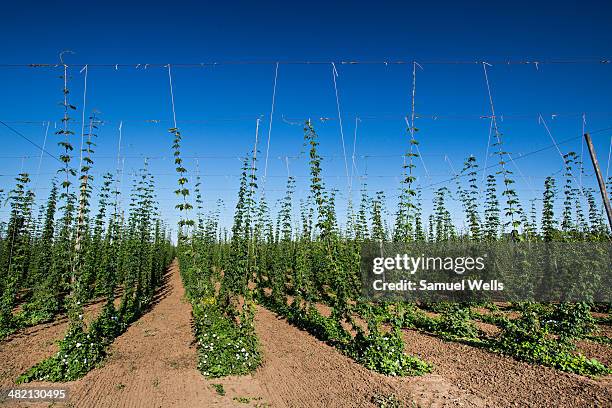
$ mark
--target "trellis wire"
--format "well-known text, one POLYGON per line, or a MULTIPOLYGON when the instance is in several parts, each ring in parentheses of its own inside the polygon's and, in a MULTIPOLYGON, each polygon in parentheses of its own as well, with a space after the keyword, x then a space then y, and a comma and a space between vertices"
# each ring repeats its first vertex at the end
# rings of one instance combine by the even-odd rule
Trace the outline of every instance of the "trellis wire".
POLYGON ((60 159, 49 152, 44 148, 40 146, 24 135, 20 132, 15 129, 4 122, 0 120, 0 123, 12 132, 19 136, 30 143, 31 144, 57 161, 63 164, 63 163, 60 159))
MULTIPOLYGON (((337 82, 338 73, 335 65, 332 61, 332 74, 335 93, 336 103, 339 123, 343 154, 344 156, 345 171, 347 176, 347 184, 348 182, 348 178, 349 174, 348 167, 348 163, 346 155, 345 140, 344 136, 342 118, 340 106, 339 96, 337 82)), ((351 186, 349 182, 348 186, 349 190, 349 196, 351 191, 351 186)))
POLYGON ((267 176, 268 163, 270 143, 274 111, 275 109, 276 91, 278 75, 279 64, 276 62, 274 79, 273 86, 272 98, 271 107, 269 121, 268 131, 268 135, 266 151, 264 171, 264 176, 263 185, 265 189, 265 184, 267 176))
MULTIPOLYGON (((557 147, 559 145, 565 144, 576 140, 582 137, 582 135, 565 139, 552 145, 546 146, 542 148, 525 153, 515 159, 516 160, 524 159, 538 153, 557 147)), ((423 189, 429 189, 433 187, 438 185, 447 183, 455 180, 455 177, 449 179, 429 184, 424 186, 423 189)), ((500 165, 499 163, 490 165, 477 170, 475 172, 483 172, 490 169, 494 168, 500 165)), ((457 177, 463 177, 467 176, 466 174, 462 174, 457 177)))
MULTIPOLYGON (((538 120, 539 116, 549 116, 553 119, 575 117, 582 117, 583 114, 594 115, 612 116, 612 112, 584 112, 547 112, 546 113, 538 112, 515 114, 500 114, 496 116, 502 119, 533 119, 538 120)), ((491 119, 491 114, 477 114, 415 113, 415 119, 443 120, 450 119, 456 120, 485 119, 491 119)), ((182 123, 191 123, 196 124, 218 122, 231 122, 250 121, 255 118, 267 115, 267 113, 263 114, 251 115, 240 115, 228 117, 207 117, 206 119, 198 118, 182 118, 182 123)), ((373 115, 361 113, 355 113, 348 115, 345 112, 344 119, 348 116, 352 117, 358 117, 361 121, 366 120, 384 120, 393 121, 404 118, 406 114, 391 114, 373 115)), ((30 119, 26 120, 2 120, 6 124, 43 124, 49 121, 56 124, 55 121, 47 119, 30 119)), ((164 119, 150 119, 138 118, 126 119, 121 119, 124 123, 133 122, 140 122, 146 124, 159 124, 168 121, 172 122, 172 120, 164 119)), ((302 125, 306 118, 293 118, 283 117, 283 121, 291 125, 302 125)), ((338 120, 338 118, 325 115, 313 114, 307 118, 315 118, 323 122, 333 120, 338 120)), ((99 124, 112 124, 118 122, 110 119, 99 120, 99 124)))
MULTIPOLYGON (((408 65, 414 63, 412 59, 397 59, 393 60, 292 60, 227 60, 193 63, 172 63, 173 66, 183 68, 198 68, 222 65, 270 65, 275 64, 298 65, 327 65, 333 63, 340 65, 408 65)), ((610 64, 612 60, 610 57, 603 56, 595 58, 569 59, 523 59, 489 60, 488 64, 513 65, 532 65, 538 69, 539 65, 546 64, 562 65, 571 64, 610 64)), ((115 69, 126 68, 142 69, 166 67, 169 63, 101 63, 97 64, 87 64, 91 67, 101 68, 108 67, 115 69)), ((481 64, 483 60, 421 60, 420 64, 441 65, 476 65, 481 64)), ((44 63, 0 64, 0 68, 14 68, 18 67, 37 68, 56 68, 66 64, 62 61, 61 63, 44 63)), ((85 64, 70 64, 70 66, 81 66, 85 64)))
MULTIPOLYGON (((240 173, 235 174, 221 173, 201 173, 201 177, 214 177, 235 178, 239 178, 243 175, 240 173)), ((398 178, 398 174, 368 174, 368 178, 398 178)), ((171 176, 175 173, 167 172, 149 172, 148 174, 155 176, 171 176)), ((337 174, 333 175, 327 175, 326 177, 330 179, 345 179, 346 175, 337 174)), ((431 177, 447 177, 448 173, 430 173, 431 177)), ((548 177, 547 175, 531 175, 528 177, 535 179, 544 179, 548 177)), ((0 174, 0 177, 8 177, 13 178, 19 176, 19 174, 0 174)), ((278 178, 286 179, 285 175, 269 175, 269 179, 278 178)), ((293 178, 300 179, 309 179, 310 175, 297 175, 293 178)), ((140 174, 135 170, 125 174, 129 176, 137 176, 140 174)), ((279 160, 284 161, 292 158, 289 156, 283 156, 278 158, 279 160)), ((95 176, 100 176, 106 174, 104 173, 91 172, 90 175, 95 176)), ((55 175, 57 172, 49 172, 47 173, 40 173, 40 175, 55 175)), ((445 163, 450 158, 447 154, 443 159, 445 163)), ((151 158, 143 156, 138 159, 148 160, 151 158)), ((355 175, 354 178, 364 178, 364 176, 355 175)), ((561 172, 561 169, 556 172, 552 173, 553 175, 561 172)), ((496 167, 496 164, 488 167, 491 168, 496 167)), ((461 177, 461 172, 457 174, 461 177)), ((164 187, 156 187, 162 189, 164 187)), ((399 156, 403 158, 406 156, 399 156)))
MULTIPOLYGON (((553 142, 563 162, 564 167, 566 164, 566 160, 555 139, 546 122, 542 116, 541 120, 544 127, 547 133, 553 142)), ((584 197, 587 198, 585 192, 581 189, 579 189, 580 194, 584 197)), ((571 171, 571 176, 577 184, 579 184, 574 175, 571 171)))

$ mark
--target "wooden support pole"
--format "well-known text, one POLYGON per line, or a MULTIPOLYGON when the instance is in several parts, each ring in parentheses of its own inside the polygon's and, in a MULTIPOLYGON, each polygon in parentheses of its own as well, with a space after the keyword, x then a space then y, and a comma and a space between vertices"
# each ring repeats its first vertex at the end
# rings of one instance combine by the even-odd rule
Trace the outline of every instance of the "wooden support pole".
POLYGON ((609 225, 612 230, 612 208, 609 197, 606 190, 605 182, 602 175, 596 155, 594 147, 592 143, 590 135, 586 132, 584 135, 596 175, 602 197, 606 211, 609 225))

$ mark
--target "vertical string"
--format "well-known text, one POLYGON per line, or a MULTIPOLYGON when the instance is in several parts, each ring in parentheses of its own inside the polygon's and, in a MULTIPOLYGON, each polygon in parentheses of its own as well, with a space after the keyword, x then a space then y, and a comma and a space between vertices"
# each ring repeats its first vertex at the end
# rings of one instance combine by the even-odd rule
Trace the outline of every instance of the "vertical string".
MULTIPOLYGON (((584 159, 583 161, 584 153, 584 137, 582 137, 581 138, 581 143, 580 164, 580 168, 579 179, 580 189, 582 190, 583 186, 582 181, 583 169, 584 159)), ((582 115, 582 133, 581 131, 582 136, 584 136, 585 132, 586 124, 586 115, 584 112, 582 115)))
POLYGON ((290 173, 289 160, 288 156, 285 156, 285 163, 287 172, 287 176, 288 178, 290 177, 290 173))
MULTIPOLYGON (((552 141, 556 149, 559 154, 565 168, 566 163, 566 159, 563 154, 557 142, 549 128, 545 120, 541 114, 539 116, 541 123, 542 123, 545 130, 552 141)), ((575 183, 579 184, 575 177, 573 172, 572 170, 571 175, 575 183)), ((581 190, 580 191, 581 195, 583 195, 586 199, 586 197, 585 193, 581 190)))
MULTIPOLYGON (((124 171, 125 165, 125 158, 122 158, 121 161, 121 166, 119 184, 119 188, 118 192, 120 193, 120 196, 122 196, 123 182, 124 171)), ((123 208, 121 209, 122 217, 124 216, 124 212, 123 208)), ((122 205, 121 199, 119 199, 119 205, 122 205)))
POLYGON ((445 159, 445 160, 448 164, 450 168, 452 173, 455 178, 459 176, 459 175, 456 171, 453 165, 451 160, 446 153, 444 157, 445 159))
POLYGON ((115 189, 117 194, 115 194, 115 208, 117 209, 119 202, 119 190, 121 187, 121 183, 120 179, 122 178, 122 168, 120 171, 121 162, 121 158, 120 153, 121 155, 122 132, 123 121, 120 121, 118 129, 119 134, 119 138, 117 150, 117 165, 116 174, 117 172, 115 183, 115 189))
MULTIPOLYGON (((11 240, 8 262, 8 269, 6 270, 10 270, 12 266, 13 252, 15 247, 14 243, 16 238, 16 234, 17 228, 14 228, 12 233, 11 240)), ((19 176, 20 178, 23 171, 25 157, 21 157, 21 165, 18 178, 19 176)), ((10 192, 8 198, 10 199, 12 192, 10 192)))
POLYGON ((336 68, 335 63, 332 62, 332 74, 335 93, 336 100, 337 110, 339 121, 340 130, 342 145, 344 159, 345 169, 347 180, 347 184, 349 188, 349 197, 351 193, 351 187, 349 181, 348 161, 347 159, 343 129, 343 125, 341 111, 340 107, 339 96, 336 78, 338 75, 336 68))
MULTIPOLYGON (((414 152, 412 151, 413 147, 416 148, 419 158, 427 177, 430 182, 431 178, 423 157, 420 151, 419 145, 414 143, 415 137, 414 137, 416 129, 415 125, 416 115, 416 70, 417 66, 422 69, 422 66, 415 61, 413 61, 412 82, 411 110, 410 124, 407 120, 409 119, 405 118, 406 123, 409 128, 411 139, 410 149, 410 153, 414 152)), ((410 164, 412 164, 412 154, 410 160, 410 164)))
MULTIPOLYGON (((64 134, 67 140, 69 135, 68 130, 68 86, 67 75, 68 71, 68 67, 65 63, 63 66, 64 78, 64 107, 63 128, 64 134)), ((65 188, 66 190, 66 199, 68 199, 70 185, 69 174, 69 162, 66 160, 64 169, 66 178, 65 188)))
POLYGON ((486 176, 487 176, 486 172, 490 151, 491 141, 493 129, 493 117, 491 117, 488 136, 485 158, 483 170, 482 183, 484 184, 486 176))
POLYGON ((412 81, 412 85, 411 108, 411 119, 409 129, 412 141, 414 141, 415 123, 415 111, 416 89, 416 62, 413 62, 412 81))
POLYGON ((265 189, 266 178, 267 180, 267 175, 269 152, 271 135, 273 120, 273 118, 275 107, 276 91, 278 74, 279 64, 280 63, 276 62, 274 79, 272 97, 271 107, 269 119, 268 134, 266 151, 265 160, 264 173, 263 186, 265 189))
POLYGON ((80 73, 84 73, 84 80, 83 103, 82 114, 81 135, 80 150, 79 173, 82 167, 84 135, 85 129, 86 104, 87 92, 87 85, 88 69, 88 65, 86 65, 81 69, 80 73))
POLYGON ((122 140, 122 131, 123 121, 121 120, 119 124, 118 130, 119 134, 118 144, 117 153, 117 169, 119 169, 120 161, 121 146, 122 140))
MULTIPOLYGON (((426 174, 426 176, 431 182, 431 176, 424 161, 423 157, 420 151, 418 143, 417 145, 416 143, 415 147, 421 163, 426 174)), ((410 125, 408 117, 404 117, 405 122, 408 127, 412 126, 410 125)))
POLYGON ((551 132, 549 129, 545 120, 541 114, 539 114, 539 119, 553 143, 556 149, 564 164, 565 166, 565 159, 561 150, 551 132))
MULTIPOLYGON (((412 176, 413 166, 413 150, 414 146, 415 118, 415 109, 416 87, 416 62, 413 61, 412 82, 411 110, 411 118, 410 123, 408 126, 410 135, 409 152, 409 175, 412 176)), ((403 163, 403 168, 404 178, 406 175, 406 158, 404 154, 403 163)))
POLYGON ((195 200, 195 208, 196 222, 194 230, 201 232, 201 228, 203 228, 203 216, 202 211, 204 207, 202 196, 202 186, 200 170, 199 159, 197 156, 195 159, 195 177, 196 175, 195 191, 196 195, 195 200))
MULTIPOLYGON (((500 135, 497 123, 495 109, 493 101, 492 94, 488 77, 487 65, 491 65, 486 62, 482 62, 489 101, 490 105, 491 114, 493 129, 501 152, 501 142, 500 135)), ((502 163, 502 168, 505 168, 503 164, 502 163)))
MULTIPOLYGON (((259 132, 260 120, 258 117, 256 120, 256 124, 255 141, 253 150, 252 167, 252 182, 255 178, 255 168, 257 155, 258 137, 259 132)), ((253 192, 253 186, 251 183, 251 195, 253 192)))
POLYGON ((607 165, 606 174, 606 182, 609 176, 610 163, 612 155, 612 137, 611 135, 610 141, 610 145, 609 149, 607 165))
POLYGON ((36 191, 39 181, 41 167, 43 155, 45 151, 48 134, 50 123, 48 120, 46 123, 45 133, 42 147, 37 168, 36 178, 36 182, 34 186, 34 191, 36 191))
POLYGON ((171 65, 169 64, 167 65, 169 81, 169 86, 171 101, 172 112, 173 118, 173 125, 174 129, 177 129, 177 124, 175 106, 173 90, 173 84, 171 70, 171 65))
MULTIPOLYGON (((520 176, 528 187, 529 187, 533 194, 535 194, 535 191, 531 185, 530 181, 526 178, 521 170, 515 162, 511 154, 502 150, 501 137, 498 126, 497 121, 492 95, 491 89, 488 77, 487 69, 487 65, 492 66, 486 62, 482 62, 487 90, 489 99, 492 118, 493 128, 497 142, 499 147, 498 152, 499 155, 505 154, 509 159, 518 172, 520 176)), ((507 179, 506 168, 503 159, 500 164, 504 173, 504 179, 507 179)), ((506 191, 509 191, 508 187, 506 187, 506 191)))
MULTIPOLYGON (((178 128, 176 116, 175 103, 173 89, 173 83, 171 69, 171 63, 166 66, 168 70, 169 88, 171 100, 172 115, 173 121, 173 133, 178 134, 178 128)), ((184 214, 180 215, 182 220, 189 220, 189 209, 186 205, 187 203, 187 199, 185 195, 183 195, 184 209, 184 214)), ((186 224, 185 231, 186 236, 189 236, 190 226, 189 224, 186 224)), ((193 251, 193 241, 190 241, 191 246, 193 251)))
POLYGON ((350 191, 352 191, 352 187, 354 175, 357 170, 356 159, 356 147, 357 141, 358 123, 362 120, 358 117, 356 117, 355 120, 354 135, 353 146, 353 150, 351 158, 352 158, 352 162, 350 178, 350 191))

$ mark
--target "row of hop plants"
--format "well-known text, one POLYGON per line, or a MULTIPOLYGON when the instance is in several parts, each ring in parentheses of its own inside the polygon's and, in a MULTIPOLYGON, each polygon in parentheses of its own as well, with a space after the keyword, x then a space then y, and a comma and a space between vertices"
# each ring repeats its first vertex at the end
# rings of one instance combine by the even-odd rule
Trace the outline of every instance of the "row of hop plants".
MULTIPOLYGON (((278 248, 280 265, 270 269, 272 306, 305 327, 310 328, 324 340, 339 344, 350 340, 346 328, 359 336, 363 333, 362 326, 353 324, 355 314, 366 320, 370 333, 377 334, 378 325, 385 323, 394 332, 401 327, 418 327, 438 334, 447 339, 464 341, 529 362, 551 366, 565 371, 589 375, 602 375, 611 372, 604 365, 577 353, 574 341, 592 334, 596 327, 590 312, 592 307, 609 312, 610 303, 568 302, 549 304, 520 302, 521 319, 500 321, 501 334, 495 340, 484 343, 478 339, 478 331, 470 319, 470 304, 456 303, 444 310, 440 318, 433 319, 421 314, 418 319, 404 318, 413 314, 403 312, 415 308, 415 303, 380 304, 391 312, 386 314, 371 313, 368 300, 360 297, 359 252, 363 244, 393 242, 417 246, 418 242, 457 244, 464 242, 486 243, 495 247, 505 248, 510 245, 523 250, 528 243, 545 243, 555 249, 554 244, 591 242, 609 253, 610 231, 603 221, 602 208, 596 204, 595 192, 588 188, 580 189, 574 185, 580 158, 573 152, 564 155, 563 213, 559 221, 555 215, 557 193, 553 176, 545 179, 540 226, 533 202, 529 216, 524 210, 513 187, 514 182, 504 160, 508 153, 498 150, 500 172, 487 176, 487 188, 483 212, 480 206, 477 159, 472 156, 467 158, 454 191, 447 187, 439 188, 434 194, 433 211, 425 224, 422 219, 420 191, 415 187, 414 160, 418 156, 413 149, 418 143, 412 136, 406 158, 398 208, 393 230, 384 221, 385 192, 379 191, 371 199, 364 190, 359 210, 355 214, 349 202, 348 222, 345 231, 337 231, 333 209, 333 191, 327 198, 320 183, 320 158, 311 147, 311 196, 318 205, 318 212, 302 207, 303 229, 292 236, 308 250, 301 254, 298 244, 293 250, 286 250, 287 242, 291 242, 291 231, 277 228, 276 238, 271 234, 272 246, 278 248), (467 228, 461 230, 455 227, 449 207, 450 200, 456 200, 461 204, 467 228), (331 324, 314 308, 308 308, 313 302, 320 302, 332 306, 331 324), (317 247, 308 245, 317 240, 324 243, 323 254, 317 253, 317 247), (338 241, 328 237, 337 238, 346 248, 330 255, 329 248, 338 248, 338 241), (290 308, 285 307, 286 293, 296 297, 290 308), (295 305, 306 304, 306 317, 295 305), (498 194, 498 180, 501 176, 503 191, 498 194), (313 219, 318 220, 319 232, 311 224, 313 219), (588 216, 583 208, 581 197, 586 201, 588 216), (304 267, 307 257, 316 261, 304 267), (467 179, 467 187, 461 184, 459 179, 467 179)), ((365 363, 368 367, 387 374, 401 373, 397 366, 385 366, 386 360, 379 355, 374 363, 365 363)), ((525 269, 543 268, 542 275, 546 277, 553 266, 529 261, 526 252, 521 266, 525 269)), ((277 225, 290 226, 291 220, 285 204, 279 214, 277 225)), ((306 139, 309 146, 316 148, 311 125, 306 124, 306 139)), ((289 204, 294 182, 290 179, 284 203, 289 204)), ((421 366, 411 362, 416 372, 427 370, 421 366)), ((604 265, 591 265, 609 270, 609 261, 604 265)), ((581 296, 588 295, 590 288, 584 287, 581 296)), ((503 144, 500 134, 495 146, 503 144)), ((557 295, 562 296, 564 288, 558 288, 557 295)), ((564 258, 572 257, 576 253, 567 253, 564 258)))
POLYGON ((80 378, 102 361, 111 342, 147 309, 153 300, 157 288, 161 285, 164 272, 172 258, 174 250, 169 239, 169 232, 160 217, 156 202, 154 180, 145 165, 134 182, 128 215, 120 207, 118 182, 111 173, 104 174, 100 185, 95 187, 92 172, 95 145, 100 121, 95 113, 90 117, 84 135, 79 170, 72 167, 73 151, 70 113, 77 108, 69 102, 68 69, 64 67, 63 107, 62 126, 56 133, 59 139, 61 165, 58 178, 53 180, 46 203, 35 209, 35 193, 28 173, 21 173, 7 196, 11 210, 8 220, 0 229, 0 339, 24 327, 51 321, 63 314, 68 315, 68 328, 57 353, 35 365, 18 378, 18 383, 35 380, 66 381, 80 378), (86 324, 84 305, 94 301, 103 301, 101 312, 86 324), (94 189, 98 190, 96 207, 91 204, 94 189), (115 300, 119 295, 121 299, 117 307, 115 300))
POLYGON ((185 215, 180 222, 179 256, 183 281, 192 304, 196 339, 199 347, 199 367, 204 375, 212 377, 246 373, 255 369, 262 361, 253 321, 257 302, 265 306, 338 349, 366 367, 388 375, 411 375, 429 372, 431 366, 415 357, 404 355, 404 345, 398 326, 387 332, 374 317, 364 327, 355 321, 353 309, 360 292, 360 280, 358 276, 360 240, 345 238, 338 224, 335 209, 335 192, 327 190, 323 181, 317 136, 311 122, 305 124, 305 146, 309 153, 310 182, 309 197, 300 205, 301 229, 295 232, 292 227, 294 179, 290 177, 287 182, 287 193, 284 198, 275 224, 272 219, 263 190, 258 190, 255 152, 244 160, 232 228, 229 234, 219 230, 217 211, 205 217, 201 213, 201 196, 199 179, 195 184, 196 220, 186 215, 195 208, 186 200, 190 193, 185 186, 187 181, 180 150, 181 134, 172 128, 179 186, 176 192, 183 200, 176 207, 185 215), (328 317, 317 310, 319 304, 329 304, 333 313, 328 317))
MULTIPOLYGON (((521 267, 530 272, 539 267, 544 278, 555 269, 554 265, 531 262, 525 247, 542 248, 545 254, 569 248, 566 244, 580 243, 601 249, 604 255, 610 251, 610 230, 604 221, 602 207, 597 204, 595 191, 590 188, 577 186, 578 167, 582 168, 578 155, 572 151, 564 155, 562 197, 556 188, 557 180, 552 176, 545 178, 541 209, 539 216, 533 199, 529 213, 524 210, 513 186, 514 180, 505 160, 510 155, 502 149, 503 141, 500 133, 496 141, 499 171, 486 177, 486 188, 483 201, 478 180, 478 165, 475 156, 466 158, 461 174, 457 175, 455 192, 448 187, 438 188, 434 193, 432 214, 428 216, 428 223, 423 228, 420 191, 413 188, 415 179, 412 175, 413 161, 412 145, 419 143, 412 138, 402 185, 395 225, 392 230, 381 221, 380 206, 384 201, 383 193, 379 192, 370 201, 364 194, 361 207, 356 216, 355 236, 382 242, 407 243, 408 248, 424 243, 443 243, 460 246, 469 241, 481 246, 512 248, 511 256, 522 254, 521 267), (463 212, 464 228, 459 230, 453 223, 449 204, 451 200, 458 202, 463 212), (368 226, 365 220, 369 201, 372 223, 368 226), (560 197, 563 206, 560 218, 555 212, 560 197), (498 182, 501 177, 503 189, 500 194, 498 182), (466 186, 460 180, 467 180, 466 186)), ((375 316, 383 322, 396 324, 401 327, 421 329, 452 341, 458 341, 481 347, 531 363, 549 366, 565 371, 586 375, 607 375, 611 369, 594 359, 590 359, 576 352, 575 340, 591 337, 598 330, 590 310, 610 312, 610 303, 597 303, 593 301, 544 303, 530 301, 514 303, 510 306, 520 312, 520 317, 512 320, 502 316, 488 321, 500 327, 500 333, 492 339, 477 329, 472 320, 483 316, 474 314, 471 307, 487 305, 487 302, 422 303, 418 306, 441 313, 438 317, 431 317, 420 311, 416 303, 402 302, 359 303, 358 307, 360 316, 375 316)), ((610 265, 604 256, 596 260, 578 256, 575 251, 561 254, 565 259, 575 257, 589 263, 595 269, 609 271, 610 265)), ((579 297, 587 297, 593 288, 584 285, 579 297)), ((561 287, 554 293, 561 298, 567 288, 561 287)), ((595 280, 599 288, 609 284, 595 280)), ((508 276, 507 282, 517 281, 515 277, 508 276)), ((608 178, 608 191, 612 186, 612 180, 608 178)), ((588 278, 589 271, 585 271, 583 278, 588 278)))
MULTIPOLYGON (((484 201, 480 189, 478 164, 474 155, 467 158, 461 173, 456 178, 456 188, 442 187, 434 192, 433 211, 427 218, 423 213, 421 193, 415 174, 416 129, 412 132, 403 172, 399 202, 393 227, 388 225, 385 193, 379 190, 370 198, 364 185, 357 210, 349 201, 346 227, 340 228, 335 209, 335 191, 325 188, 316 132, 309 120, 304 127, 305 147, 308 151, 310 174, 309 195, 296 209, 294 205, 295 179, 288 177, 285 197, 279 201, 279 209, 274 223, 263 191, 258 191, 255 154, 244 162, 233 226, 230 232, 219 229, 219 207, 208 215, 203 215, 199 178, 195 184, 196 220, 182 219, 179 249, 183 279, 193 306, 196 335, 200 349, 199 367, 206 376, 218 376, 245 373, 255 368, 261 359, 253 324, 254 303, 258 302, 350 356, 368 368, 389 375, 421 374, 431 370, 430 364, 405 354, 400 329, 414 324, 405 311, 416 307, 411 303, 373 303, 363 298, 360 271, 361 248, 365 244, 392 242, 407 243, 463 242, 513 244, 527 242, 609 242, 610 235, 592 189, 573 185, 579 157, 571 152, 564 156, 565 165, 562 218, 558 221, 554 211, 558 196, 553 176, 545 180, 540 222, 533 201, 529 213, 524 209, 514 188, 513 176, 506 163, 501 133, 496 138, 499 171, 486 177, 484 201), (465 216, 465 229, 454 226, 450 204, 457 200, 465 216), (330 313, 320 313, 321 306, 327 307, 330 313), (375 313, 371 310, 388 310, 393 312, 375 313)), ((574 358, 572 342, 543 341, 556 333, 547 325, 529 325, 533 338, 518 336, 523 319, 502 326, 502 335, 491 349, 511 355, 519 359, 584 374, 602 374, 606 368, 581 356, 574 358), (520 345, 513 349, 507 340, 513 336, 520 345)), ((476 340, 478 332, 470 321, 469 305, 460 303, 445 311, 440 320, 416 319, 421 328, 441 334, 447 339, 476 340)), ((186 214, 195 209, 188 202, 189 191, 180 153, 180 134, 177 129, 170 129, 175 137, 175 152, 179 182, 177 193, 184 201, 176 207, 186 214)), ((582 302, 580 307, 568 302, 549 306, 554 310, 582 310, 568 320, 579 326, 589 316, 592 304, 582 302)))
POLYGON ((231 239, 224 238, 224 245, 220 245, 218 232, 219 218, 219 208, 207 216, 203 216, 201 184, 198 176, 194 185, 196 209, 190 202, 191 192, 188 186, 187 170, 184 165, 181 155, 182 134, 178 128, 170 128, 173 139, 172 146, 178 178, 178 186, 175 192, 180 201, 176 206, 180 216, 177 248, 181 277, 186 291, 186 296, 192 304, 193 327, 198 349, 198 368, 204 376, 212 378, 249 373, 261 364, 259 344, 253 325, 255 306, 250 285, 253 281, 249 274, 251 245, 249 239, 253 223, 253 193, 257 186, 254 169, 247 177, 249 160, 245 161, 232 230, 231 239))
MULTIPOLYGON (((589 338, 598 329, 591 312, 591 306, 585 302, 570 303, 566 302, 558 304, 526 302, 515 306, 515 310, 519 311, 519 317, 511 319, 501 314, 491 315, 475 312, 472 307, 484 307, 484 303, 451 303, 445 302, 415 305, 415 303, 396 302, 375 304, 365 303, 359 305, 359 313, 365 316, 372 315, 384 322, 394 322, 403 328, 423 331, 449 341, 454 341, 485 349, 491 352, 507 355, 521 361, 548 366, 564 371, 589 376, 600 376, 610 374, 612 370, 596 359, 586 357, 576 351, 575 341, 589 338), (499 327, 499 333, 493 336, 480 330, 474 320, 482 320, 499 327), (437 317, 426 313, 422 309, 437 312, 437 317)), ((496 305, 488 305, 494 309, 496 305)))
POLYGON ((371 201, 364 195, 357 216, 349 212, 347 229, 343 232, 338 222, 335 206, 336 192, 326 188, 323 178, 322 158, 319 153, 319 144, 313 124, 309 120, 304 127, 305 147, 308 151, 310 175, 309 195, 300 207, 301 229, 292 230, 292 196, 294 192, 294 180, 289 177, 287 191, 278 216, 276 233, 272 233, 272 228, 268 227, 269 234, 259 246, 262 253, 258 273, 262 275, 260 279, 259 298, 263 304, 320 339, 328 343, 366 367, 380 373, 393 376, 418 375, 431 371, 432 366, 416 357, 405 354, 405 347, 399 326, 392 324, 386 328, 376 316, 367 316, 363 319, 358 319, 356 307, 361 301, 360 254, 361 246, 372 235, 374 240, 380 240, 384 234, 383 214, 384 196, 380 191, 371 201), (366 225, 369 217, 374 225, 371 229, 366 225), (321 306, 327 306, 328 313, 321 311, 321 306), (371 214, 367 214, 370 203, 371 214))

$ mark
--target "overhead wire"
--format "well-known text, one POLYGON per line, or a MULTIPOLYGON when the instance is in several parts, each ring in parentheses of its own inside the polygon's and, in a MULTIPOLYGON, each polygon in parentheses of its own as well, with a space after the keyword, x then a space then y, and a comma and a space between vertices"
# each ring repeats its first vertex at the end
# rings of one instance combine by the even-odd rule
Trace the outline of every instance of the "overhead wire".
MULTIPOLYGON (((347 60, 225 60, 201 62, 173 62, 172 65, 178 68, 196 68, 211 67, 223 65, 271 65, 275 64, 298 65, 328 65, 332 63, 339 65, 411 65, 415 59, 390 59, 368 60, 349 59, 347 60)), ((601 64, 606 65, 612 62, 611 57, 601 56, 603 57, 566 59, 556 58, 530 59, 504 59, 488 60, 490 64, 517 65, 532 65, 537 68, 541 65, 547 64, 554 65, 593 64, 601 64)), ((130 68, 144 70, 151 68, 164 68, 171 63, 88 63, 91 68, 111 68, 115 70, 130 68)), ((84 66, 83 62, 71 64, 52 62, 54 63, 6 63, 0 64, 0 68, 57 68, 64 65, 73 66, 84 66)), ((484 61, 477 59, 455 60, 432 59, 423 59, 419 63, 431 65, 478 65, 484 61)))
POLYGON ((30 144, 34 146, 42 152, 43 152, 57 161, 63 164, 63 163, 60 159, 49 152, 44 148, 39 145, 18 131, 1 120, 0 119, 0 124, 1 124, 12 132, 30 143, 30 144))

